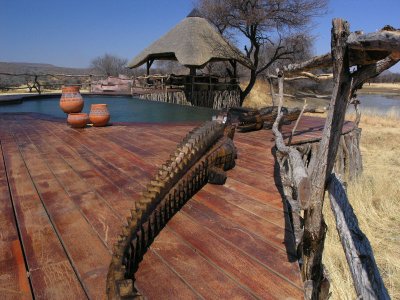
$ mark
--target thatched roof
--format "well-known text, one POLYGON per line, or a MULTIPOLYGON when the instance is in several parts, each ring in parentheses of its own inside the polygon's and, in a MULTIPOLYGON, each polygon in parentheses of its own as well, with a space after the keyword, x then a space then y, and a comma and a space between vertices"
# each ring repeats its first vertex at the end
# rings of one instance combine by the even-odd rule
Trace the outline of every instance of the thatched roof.
POLYGON ((228 43, 216 29, 205 19, 198 16, 198 14, 191 13, 188 17, 183 20, 167 33, 131 60, 128 65, 129 68, 134 68, 143 64, 148 60, 154 59, 159 60, 178 60, 180 64, 190 67, 202 67, 211 61, 235 60, 246 66, 250 65, 249 60, 236 48, 228 43))

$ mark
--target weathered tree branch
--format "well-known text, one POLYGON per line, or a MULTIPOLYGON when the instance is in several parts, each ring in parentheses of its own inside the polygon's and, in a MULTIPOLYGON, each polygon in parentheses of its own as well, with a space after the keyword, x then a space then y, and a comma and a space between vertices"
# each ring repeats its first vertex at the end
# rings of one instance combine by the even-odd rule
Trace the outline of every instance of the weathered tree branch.
POLYGON ((330 180, 329 187, 329 195, 332 211, 335 217, 337 230, 341 241, 352 276, 358 298, 363 299, 390 299, 389 295, 386 289, 376 264, 372 248, 367 238, 359 227, 357 218, 347 198, 346 192, 342 184, 337 177, 333 174, 330 180))
MULTIPOLYGON (((292 81, 304 79, 311 79, 317 82, 319 82, 325 80, 330 80, 333 78, 333 74, 318 74, 320 75, 313 74, 309 72, 299 72, 295 74, 298 74, 300 76, 290 77, 285 77, 284 80, 287 81, 292 81)), ((273 75, 267 75, 266 78, 273 79, 277 79, 277 76, 273 75)))
POLYGON ((365 34, 355 32, 350 34, 347 40, 347 44, 351 50, 373 51, 384 52, 400 52, 399 46, 400 42, 400 30, 389 31, 385 30, 380 30, 382 31, 365 34))
POLYGON ((391 56, 389 56, 373 64, 362 66, 357 71, 352 74, 352 79, 353 77, 351 88, 352 92, 362 87, 362 84, 367 80, 378 75, 384 71, 388 69, 400 61, 400 57, 396 59, 391 56))
POLYGON ((307 106, 307 103, 305 99, 303 107, 299 115, 293 128, 287 144, 288 144, 289 148, 290 147, 293 136, 297 128, 299 122, 307 106))
POLYGON ((303 264, 302 268, 303 280, 309 283, 309 289, 307 292, 307 298, 318 299, 320 293, 325 293, 321 289, 325 280, 322 259, 326 229, 326 225, 323 218, 322 210, 327 179, 331 173, 336 156, 347 104, 350 94, 350 76, 348 56, 348 51, 346 41, 349 34, 349 27, 348 23, 340 19, 334 19, 332 33, 332 49, 334 82, 334 86, 329 110, 318 151, 317 158, 311 172, 311 197, 312 201, 310 209, 305 212, 305 219, 303 243, 303 264))
POLYGON ((328 53, 323 55, 317 56, 306 61, 301 63, 291 64, 285 67, 284 68, 285 73, 290 74, 294 74, 312 70, 319 68, 328 67, 332 66, 332 57, 331 53, 328 53))
POLYGON ((277 149, 281 152, 287 155, 289 159, 289 163, 292 169, 292 174, 294 182, 296 186, 297 194, 297 200, 301 209, 307 209, 309 205, 310 193, 311 187, 309 178, 306 170, 300 153, 295 149, 291 147, 286 146, 284 142, 282 134, 279 130, 279 126, 281 119, 283 115, 281 109, 283 105, 283 74, 279 74, 279 99, 278 114, 276 119, 273 125, 272 129, 275 136, 275 141, 277 149))
MULTIPOLYGON (((380 32, 365 34, 355 33, 351 33, 346 41, 349 49, 349 55, 350 59, 349 64, 350 66, 357 65, 369 65, 377 62, 377 67, 385 61, 387 56, 391 56, 391 61, 395 63, 400 60, 400 30, 394 31, 389 31, 385 30, 380 32)), ((293 75, 313 70, 319 68, 332 66, 332 57, 331 52, 323 55, 317 56, 301 63, 291 64, 285 67, 284 66, 285 75, 293 75)), ((306 74, 302 74, 303 76, 307 76, 306 74)))

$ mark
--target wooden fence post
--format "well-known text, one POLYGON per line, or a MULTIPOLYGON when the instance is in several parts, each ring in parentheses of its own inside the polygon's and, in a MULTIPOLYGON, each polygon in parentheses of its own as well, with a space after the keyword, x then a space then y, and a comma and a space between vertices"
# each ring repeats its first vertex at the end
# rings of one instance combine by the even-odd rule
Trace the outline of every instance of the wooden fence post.
POLYGON ((326 225, 324 221, 322 211, 325 192, 328 177, 332 170, 335 161, 348 100, 350 95, 351 85, 351 80, 348 55, 347 38, 350 33, 348 23, 340 19, 334 19, 332 31, 332 53, 333 63, 334 85, 328 114, 322 136, 319 146, 318 155, 311 173, 311 207, 305 211, 305 220, 303 242, 302 261, 303 259, 302 271, 303 279, 306 283, 306 298, 317 299, 328 297, 327 290, 329 290, 329 285, 328 281, 325 277, 322 262, 322 256, 326 231, 326 225))

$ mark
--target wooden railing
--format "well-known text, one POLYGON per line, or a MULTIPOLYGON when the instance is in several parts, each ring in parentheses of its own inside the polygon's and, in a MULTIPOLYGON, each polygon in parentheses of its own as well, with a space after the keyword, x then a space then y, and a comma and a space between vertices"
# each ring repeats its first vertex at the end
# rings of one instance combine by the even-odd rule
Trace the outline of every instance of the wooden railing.
POLYGON ((209 75, 200 76, 184 75, 176 75, 172 74, 166 75, 155 74, 155 75, 140 76, 133 79, 132 94, 144 99, 172 103, 205 107, 217 109, 236 107, 240 105, 240 90, 237 78, 228 78, 209 75))
MULTIPOLYGON (((279 112, 273 127, 273 131, 276 138, 277 158, 280 168, 284 195, 291 210, 297 248, 302 271, 306 299, 327 299, 329 295, 329 280, 322 262, 325 237, 327 228, 322 211, 326 190, 328 190, 336 220, 336 224, 352 274, 357 296, 363 299, 390 299, 375 263, 372 250, 366 237, 358 227, 357 219, 347 199, 344 187, 333 174, 338 169, 348 178, 355 177, 362 167, 359 145, 360 131, 357 126, 345 136, 342 132, 346 110, 350 103, 357 104, 356 93, 368 79, 376 76, 400 61, 400 30, 386 31, 368 34, 350 34, 348 22, 340 19, 333 20, 331 54, 318 57, 303 63, 291 65, 283 69, 287 75, 293 75, 326 65, 333 65, 333 90, 325 124, 320 141, 316 141, 301 153, 302 149, 286 145, 279 130, 282 113, 280 109, 283 104, 283 72, 279 71, 277 75, 279 89, 279 112), (356 172, 351 176, 350 171, 356 172), (335 162, 339 156, 339 163, 335 162)), ((357 115, 356 126, 360 120, 357 115)))
POLYGON ((336 226, 345 254, 347 262, 349 266, 357 296, 361 299, 390 299, 390 298, 379 272, 369 240, 359 227, 357 218, 348 199, 345 187, 335 174, 332 174, 328 186, 329 197, 331 206, 336 222, 336 226))
POLYGON ((198 75, 194 76, 190 75, 180 75, 170 74, 166 75, 158 74, 149 75, 137 76, 133 81, 133 88, 156 89, 166 90, 171 89, 184 89, 189 90, 193 87, 194 90, 202 89, 206 88, 208 90, 226 90, 233 89, 238 86, 239 80, 238 78, 233 78, 223 77, 211 75, 198 75))
MULTIPOLYGON (((353 280, 357 295, 363 299, 390 299, 375 262, 373 252, 368 239, 358 226, 357 218, 349 202, 344 184, 338 178, 334 172, 330 177, 327 189, 332 209, 336 222, 336 226, 346 257, 353 280)), ((276 139, 277 153, 276 157, 280 167, 280 173, 284 195, 291 214, 292 224, 295 237, 297 252, 300 258, 305 250, 304 245, 309 244, 308 237, 303 233, 308 230, 305 226, 305 211, 311 207, 311 184, 309 176, 314 162, 317 156, 318 142, 306 143, 301 145, 285 146, 279 130, 276 139)), ((351 179, 356 177, 362 169, 354 166, 362 162, 358 146, 360 131, 356 126, 353 130, 342 136, 341 142, 346 140, 354 146, 351 151, 343 152, 337 156, 335 165, 339 165, 335 171, 339 172, 341 178, 351 179), (343 166, 345 160, 353 167, 340 169, 339 166, 343 166)), ((344 151, 340 148, 339 152, 344 151)))

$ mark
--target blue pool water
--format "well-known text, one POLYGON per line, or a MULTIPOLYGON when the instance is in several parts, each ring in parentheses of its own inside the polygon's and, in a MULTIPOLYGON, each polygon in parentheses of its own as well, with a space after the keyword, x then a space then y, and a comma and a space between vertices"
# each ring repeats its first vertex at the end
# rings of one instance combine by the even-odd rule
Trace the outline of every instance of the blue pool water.
MULTIPOLYGON (((89 113, 91 104, 102 103, 107 104, 111 117, 111 122, 138 122, 161 123, 172 123, 181 122, 202 121, 211 120, 212 116, 216 115, 217 111, 209 108, 195 107, 172 104, 138 99, 127 96, 120 97, 110 96, 93 96, 83 95, 85 105, 82 112, 89 113)), ((0 112, 32 112, 46 114, 58 117, 65 118, 66 116, 59 107, 60 96, 48 98, 40 98, 24 99, 22 103, 4 104, 0 104, 0 112)))

